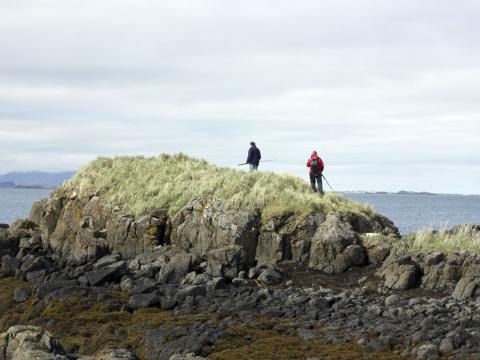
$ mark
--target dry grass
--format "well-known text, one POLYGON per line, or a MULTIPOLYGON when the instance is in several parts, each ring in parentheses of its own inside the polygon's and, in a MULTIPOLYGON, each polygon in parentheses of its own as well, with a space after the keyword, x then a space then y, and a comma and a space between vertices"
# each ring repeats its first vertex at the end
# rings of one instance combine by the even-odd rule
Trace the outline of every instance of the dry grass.
POLYGON ((102 189, 104 199, 137 216, 142 215, 153 209, 168 208, 172 215, 187 203, 204 195, 212 195, 218 198, 227 200, 230 208, 260 209, 265 220, 277 215, 292 214, 303 215, 315 210, 326 214, 330 212, 351 213, 362 213, 373 217, 375 213, 370 207, 350 201, 338 195, 330 194, 322 197, 312 192, 308 184, 300 178, 291 175, 260 172, 251 173, 212 165, 205 161, 191 158, 182 154, 170 155, 164 154, 153 158, 134 157, 100 158, 92 162, 72 178, 63 184, 56 192, 70 194, 75 191, 81 196, 88 196, 102 189))
POLYGON ((457 226, 454 230, 443 229, 439 230, 427 229, 417 232, 416 234, 404 236, 400 239, 397 239, 379 234, 372 236, 362 236, 362 239, 365 244, 378 242, 389 243, 392 247, 391 256, 396 257, 409 253, 427 252, 438 251, 447 253, 459 251, 480 252, 480 231, 469 225, 457 226))

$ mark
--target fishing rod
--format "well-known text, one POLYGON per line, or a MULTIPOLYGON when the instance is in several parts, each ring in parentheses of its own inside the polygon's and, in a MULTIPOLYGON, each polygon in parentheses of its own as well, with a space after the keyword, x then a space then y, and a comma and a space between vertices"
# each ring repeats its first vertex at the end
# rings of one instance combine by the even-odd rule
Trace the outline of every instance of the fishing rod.
POLYGON ((335 191, 330 184, 326 178, 323 174, 322 172, 322 176, 325 181, 332 191, 334 194, 335 192, 335 191))
MULTIPOLYGON (((272 159, 268 160, 262 160, 259 162, 268 162, 277 161, 277 159, 272 159)), ((241 166, 249 164, 247 163, 240 163, 242 164, 238 164, 237 166, 241 166)))

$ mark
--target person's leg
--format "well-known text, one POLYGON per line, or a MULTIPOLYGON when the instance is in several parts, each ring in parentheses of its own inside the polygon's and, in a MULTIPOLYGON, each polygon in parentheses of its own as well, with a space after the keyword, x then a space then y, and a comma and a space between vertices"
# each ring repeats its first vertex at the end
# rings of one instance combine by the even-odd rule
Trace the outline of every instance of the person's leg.
POLYGON ((322 176, 321 172, 318 176, 317 174, 316 180, 317 178, 318 189, 319 193, 323 195, 324 194, 323 189, 323 185, 322 176))
POLYGON ((258 166, 260 165, 256 164, 258 165, 254 165, 254 171, 257 171, 258 170, 258 166))
POLYGON ((315 192, 317 191, 316 184, 315 176, 311 173, 309 173, 310 177, 310 181, 311 185, 313 191, 315 192))
POLYGON ((251 172, 255 170, 255 165, 251 164, 249 164, 249 171, 251 172))

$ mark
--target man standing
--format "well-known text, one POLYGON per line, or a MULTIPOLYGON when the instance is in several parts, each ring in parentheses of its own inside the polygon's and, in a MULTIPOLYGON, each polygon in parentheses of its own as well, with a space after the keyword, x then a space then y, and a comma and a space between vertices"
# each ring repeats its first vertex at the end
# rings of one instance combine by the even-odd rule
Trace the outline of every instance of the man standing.
POLYGON ((256 171, 258 168, 261 157, 261 154, 259 148, 257 148, 255 142, 251 141, 250 144, 251 145, 248 152, 248 155, 246 163, 249 164, 249 170, 252 171, 256 171))
POLYGON ((311 186, 314 192, 317 192, 317 188, 316 183, 318 184, 318 192, 323 195, 322 173, 324 169, 324 164, 321 158, 317 155, 317 151, 313 151, 312 155, 307 162, 307 165, 310 169, 310 174, 309 172, 310 178, 311 186))

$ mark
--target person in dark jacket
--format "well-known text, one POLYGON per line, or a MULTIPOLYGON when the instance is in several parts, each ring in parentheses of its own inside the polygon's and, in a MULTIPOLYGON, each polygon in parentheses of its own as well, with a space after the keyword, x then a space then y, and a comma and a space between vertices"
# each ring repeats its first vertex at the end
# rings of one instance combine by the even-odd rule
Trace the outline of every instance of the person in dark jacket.
POLYGON ((246 162, 249 166, 250 171, 256 171, 258 168, 261 157, 261 153, 259 148, 257 148, 255 142, 251 141, 250 144, 251 145, 248 152, 248 156, 246 162))
POLYGON ((316 183, 318 184, 318 192, 323 195, 324 194, 323 189, 322 179, 322 175, 324 168, 324 164, 321 158, 318 156, 317 151, 313 151, 312 155, 310 157, 307 162, 307 165, 310 169, 309 176, 310 174, 310 181, 313 192, 317 192, 317 188, 316 183))

